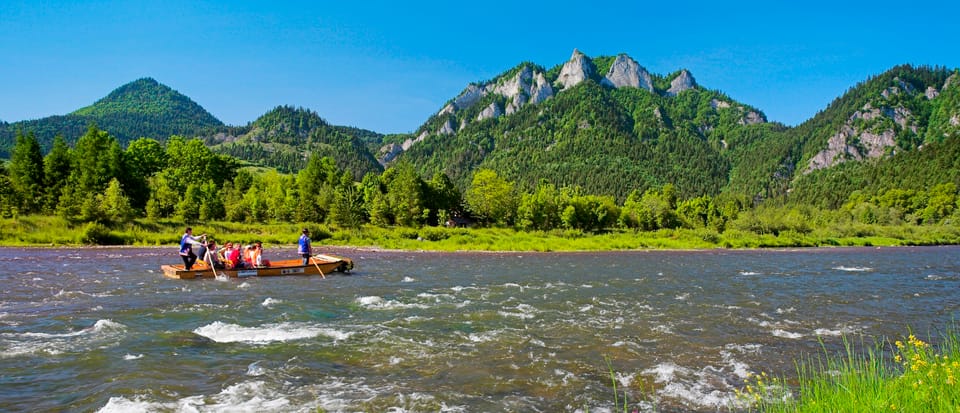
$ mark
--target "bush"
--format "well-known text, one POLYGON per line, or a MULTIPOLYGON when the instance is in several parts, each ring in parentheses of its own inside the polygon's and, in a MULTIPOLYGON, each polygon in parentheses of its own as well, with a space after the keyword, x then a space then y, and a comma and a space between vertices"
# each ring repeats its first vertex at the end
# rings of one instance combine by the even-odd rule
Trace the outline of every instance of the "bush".
POLYGON ((103 224, 95 222, 87 223, 81 234, 81 243, 95 245, 122 245, 127 242, 122 237, 112 234, 110 230, 103 224))
POLYGON ((430 241, 439 241, 444 240, 450 237, 450 232, 443 228, 439 227, 434 227, 428 226, 423 228, 419 231, 419 235, 422 239, 430 241))
POLYGON ((415 229, 402 227, 395 230, 395 232, 399 238, 403 239, 407 239, 416 240, 419 236, 419 232, 415 229))

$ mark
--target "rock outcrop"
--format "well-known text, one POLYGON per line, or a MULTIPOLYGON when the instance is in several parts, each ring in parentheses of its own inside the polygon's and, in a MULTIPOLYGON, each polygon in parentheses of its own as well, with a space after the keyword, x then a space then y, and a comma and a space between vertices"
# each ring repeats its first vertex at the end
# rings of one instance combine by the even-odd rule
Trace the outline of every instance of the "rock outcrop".
POLYGON ((499 94, 512 100, 506 109, 506 114, 512 114, 528 103, 537 104, 554 95, 553 89, 542 72, 534 72, 530 66, 525 66, 515 75, 506 81, 499 84, 493 89, 493 93, 499 94))
MULTIPOLYGON (((475 105, 488 95, 493 94, 504 96, 510 101, 506 109, 506 114, 512 114, 525 105, 531 103, 536 104, 554 96, 554 90, 544 75, 543 71, 536 70, 530 65, 524 65, 515 75, 498 81, 484 84, 471 84, 456 98, 445 106, 438 112, 436 116, 454 115, 475 105)), ((503 115, 504 111, 499 108, 495 110, 489 106, 476 118, 480 120, 503 115)), ((438 129, 437 133, 453 129, 452 124, 448 129, 446 124, 438 129)), ((463 122, 459 128, 461 129, 467 125, 463 122)))
POLYGON ((563 66, 558 77, 557 82, 563 87, 560 89, 568 89, 589 78, 592 73, 591 65, 587 57, 575 48, 571 57, 563 66))
POLYGON ((671 87, 666 92, 666 96, 674 96, 686 90, 692 89, 696 87, 696 82, 689 70, 683 69, 678 76, 671 81, 671 87))
POLYGON ((643 89, 654 92, 653 84, 651 76, 647 70, 638 64, 635 60, 624 54, 621 54, 617 56, 601 83, 616 88, 627 87, 631 87, 643 89))
MULTIPOLYGON (((821 150, 810 160, 804 173, 833 166, 843 162, 852 160, 856 161, 884 156, 897 146, 896 140, 897 132, 893 126, 878 131, 875 125, 881 125, 886 119, 890 119, 902 130, 909 130, 913 133, 917 133, 918 127, 915 122, 915 116, 907 109, 901 106, 894 107, 876 108, 868 103, 860 110, 851 115, 838 132, 829 138, 826 149, 821 150)), ((894 87, 884 91, 889 93, 881 95, 886 97, 901 93, 905 90, 912 91, 912 89, 903 88, 898 90, 894 87)))
MULTIPOLYGON (((749 125, 763 123, 767 122, 765 116, 760 113, 751 110, 746 112, 740 120, 738 120, 738 124, 745 125, 749 125)), ((739 109, 744 110, 742 107, 739 109)))
POLYGON ((445 122, 438 132, 438 134, 445 135, 449 135, 455 133, 454 127, 452 119, 448 118, 446 122, 445 122))
POLYGON ((491 103, 491 104, 481 111, 479 115, 477 116, 477 120, 480 121, 487 119, 495 118, 501 116, 503 113, 499 105, 495 102, 491 103))

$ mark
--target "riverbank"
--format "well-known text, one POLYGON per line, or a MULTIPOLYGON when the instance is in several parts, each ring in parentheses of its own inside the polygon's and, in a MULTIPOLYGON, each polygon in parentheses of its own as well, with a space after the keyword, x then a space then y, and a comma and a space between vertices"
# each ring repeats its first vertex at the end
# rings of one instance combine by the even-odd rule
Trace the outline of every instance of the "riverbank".
MULTIPOLYGON (((315 245, 360 247, 395 250, 458 251, 601 251, 652 249, 774 248, 838 246, 888 246, 953 245, 960 244, 960 228, 949 225, 922 226, 918 225, 853 225, 814 229, 805 233, 790 231, 772 233, 732 230, 721 232, 709 229, 675 229, 652 231, 612 230, 596 234, 573 230, 537 231, 519 231, 507 228, 447 228, 437 227, 409 228, 404 227, 386 228, 366 225, 358 229, 339 229, 325 225, 292 223, 246 224, 227 222, 191 223, 195 235, 204 233, 219 243, 260 241, 267 245, 294 245, 303 227, 310 229, 315 245)), ((0 246, 76 246, 107 245, 156 246, 177 244, 187 224, 172 220, 137 220, 116 228, 95 224, 72 225, 59 217, 29 216, 0 220, 0 246)))

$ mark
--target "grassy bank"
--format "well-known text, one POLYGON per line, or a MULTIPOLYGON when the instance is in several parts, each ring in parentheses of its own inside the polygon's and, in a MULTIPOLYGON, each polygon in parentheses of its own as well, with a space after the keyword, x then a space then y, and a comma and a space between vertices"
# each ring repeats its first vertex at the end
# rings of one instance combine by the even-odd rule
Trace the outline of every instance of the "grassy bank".
POLYGON ((785 380, 762 375, 753 377, 740 396, 754 409, 765 412, 952 412, 960 410, 960 335, 954 327, 942 338, 942 344, 935 348, 912 334, 901 341, 879 343, 859 351, 848 341, 843 355, 825 355, 798 363, 798 379, 792 393, 785 380))
MULTIPOLYGON (((592 251, 646 249, 772 248, 779 247, 936 245, 960 244, 960 228, 948 225, 928 226, 906 225, 893 226, 861 225, 817 229, 806 233, 787 231, 763 234, 747 231, 729 230, 722 233, 706 229, 683 229, 640 232, 618 230, 595 234, 571 230, 558 230, 546 232, 530 232, 499 228, 482 228, 474 229, 427 227, 421 228, 385 228, 366 225, 358 229, 338 229, 324 225, 287 223, 265 224, 245 224, 228 222, 191 223, 195 234, 206 233, 218 242, 235 241, 247 242, 257 240, 269 245, 287 245, 295 243, 302 227, 309 227, 316 244, 412 250, 453 251, 592 251)), ((182 221, 166 220, 139 220, 113 227, 93 223, 73 225, 59 217, 43 216, 27 216, 0 220, 0 246, 54 246, 121 245, 147 246, 176 244, 186 225, 182 221)))

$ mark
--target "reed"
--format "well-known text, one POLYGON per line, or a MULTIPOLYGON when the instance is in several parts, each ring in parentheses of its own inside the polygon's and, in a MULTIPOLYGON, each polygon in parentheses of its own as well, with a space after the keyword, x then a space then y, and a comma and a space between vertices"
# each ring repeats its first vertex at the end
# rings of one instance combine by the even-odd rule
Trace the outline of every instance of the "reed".
POLYGON ((956 411, 960 406, 960 335, 954 325, 941 337, 941 344, 936 348, 910 334, 903 340, 878 343, 872 346, 855 346, 845 339, 843 353, 828 356, 826 351, 816 357, 797 362, 797 383, 791 388, 785 378, 770 378, 765 373, 751 377, 738 397, 750 408, 764 412, 939 412, 956 411))

